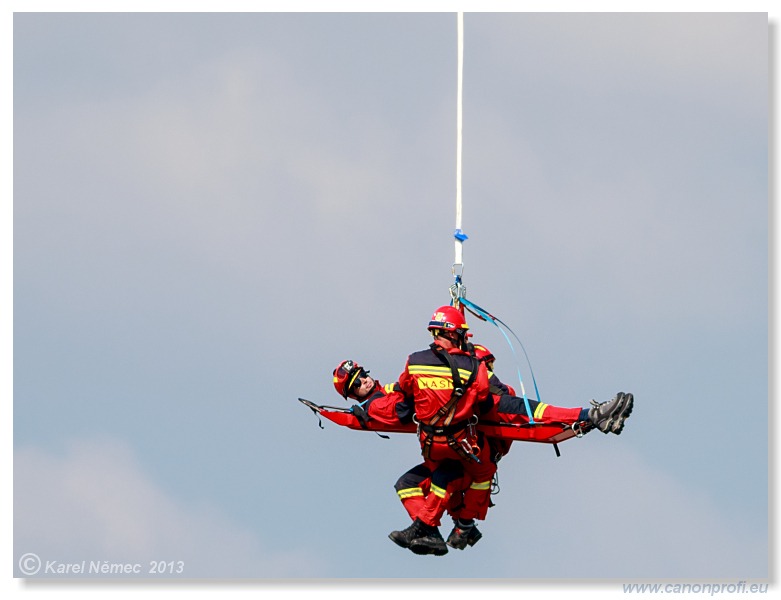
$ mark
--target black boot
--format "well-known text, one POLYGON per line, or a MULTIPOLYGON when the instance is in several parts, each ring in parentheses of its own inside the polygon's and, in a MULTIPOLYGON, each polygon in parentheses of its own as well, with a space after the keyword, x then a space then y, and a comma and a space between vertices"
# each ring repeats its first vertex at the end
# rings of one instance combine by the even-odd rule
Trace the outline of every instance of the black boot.
POLYGON ((423 555, 432 554, 440 556, 447 553, 447 547, 437 527, 427 525, 417 518, 413 523, 405 529, 400 531, 394 531, 389 534, 389 538, 402 548, 406 548, 417 554, 423 555))
POLYGON ((464 524, 454 519, 454 527, 449 536, 446 544, 453 548, 461 550, 465 549, 467 545, 472 546, 482 537, 482 533, 479 531, 474 523, 465 527, 464 524))

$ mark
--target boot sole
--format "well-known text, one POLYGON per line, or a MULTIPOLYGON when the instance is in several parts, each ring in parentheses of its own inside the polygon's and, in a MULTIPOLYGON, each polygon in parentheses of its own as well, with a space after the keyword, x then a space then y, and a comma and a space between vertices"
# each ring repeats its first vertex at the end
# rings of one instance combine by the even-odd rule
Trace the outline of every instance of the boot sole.
POLYGON ((626 419, 631 415, 633 408, 633 395, 631 394, 624 394, 624 401, 614 412, 611 416, 611 422, 609 426, 609 431, 619 436, 624 427, 626 419))
POLYGON ((410 543, 409 550, 418 555, 429 555, 442 556, 448 553, 447 547, 443 541, 443 546, 433 546, 426 544, 417 543, 414 541, 410 543))
POLYGON ((402 539, 397 539, 392 533, 388 535, 389 539, 402 548, 407 549, 418 555, 427 555, 431 554, 439 556, 447 554, 448 551, 446 546, 442 547, 437 546, 435 547, 425 544, 416 544, 414 540, 409 543, 402 539))

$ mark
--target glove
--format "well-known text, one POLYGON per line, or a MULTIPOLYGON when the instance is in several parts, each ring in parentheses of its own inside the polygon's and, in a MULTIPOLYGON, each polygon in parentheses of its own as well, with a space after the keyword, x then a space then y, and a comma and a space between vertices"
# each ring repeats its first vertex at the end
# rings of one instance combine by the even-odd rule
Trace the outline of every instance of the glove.
POLYGON ((369 420, 369 416, 367 412, 359 405, 353 405, 351 408, 352 415, 353 413, 359 421, 362 427, 366 428, 369 420))

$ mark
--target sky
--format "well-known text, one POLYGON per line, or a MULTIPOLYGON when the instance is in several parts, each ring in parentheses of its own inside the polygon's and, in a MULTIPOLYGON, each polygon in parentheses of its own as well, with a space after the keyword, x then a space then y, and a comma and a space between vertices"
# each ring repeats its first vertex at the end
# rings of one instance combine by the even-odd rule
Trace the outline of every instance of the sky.
MULTIPOLYGON (((464 19, 463 172, 464 281, 469 299, 503 319, 524 341, 544 403, 581 407, 623 391, 635 394, 635 409, 621 437, 596 432, 562 444, 559 459, 550 446, 518 443, 499 465, 499 488, 477 546, 439 558, 416 556, 390 543, 386 534, 409 523, 392 487, 399 475, 419 462, 419 446, 411 435, 378 436, 322 424, 296 398, 344 406, 331 384, 331 372, 343 358, 358 360, 385 384, 398 378, 408 354, 429 344, 426 326, 433 309, 450 301, 456 192, 456 18, 454 13, 165 13, 17 12, 13 20, 13 575, 21 578, 21 557, 34 552, 43 562, 163 563, 168 578, 313 582, 347 579, 499 580, 519 584, 637 581, 762 581, 770 577, 769 396, 769 31, 767 13, 467 13, 464 19)), ((517 359, 497 328, 471 318, 475 338, 497 354, 496 374, 516 385, 517 359)))

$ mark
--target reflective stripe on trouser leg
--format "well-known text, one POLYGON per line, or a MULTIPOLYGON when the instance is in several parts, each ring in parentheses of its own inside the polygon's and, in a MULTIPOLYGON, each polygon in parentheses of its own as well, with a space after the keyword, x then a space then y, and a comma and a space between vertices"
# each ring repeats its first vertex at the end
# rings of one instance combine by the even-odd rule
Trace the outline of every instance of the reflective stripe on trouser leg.
POLYGON ((546 409, 549 405, 548 405, 540 401, 534 410, 533 416, 535 420, 542 420, 544 413, 546 409))
POLYGON ((433 526, 439 526, 441 523, 441 517, 445 512, 448 505, 451 494, 449 490, 437 487, 432 484, 431 491, 425 498, 423 506, 417 515, 423 523, 433 526))
POLYGON ((418 516, 422 522, 432 526, 440 526, 441 518, 449 505, 451 497, 455 491, 464 487, 463 478, 463 466, 456 460, 444 460, 440 462, 428 461, 426 464, 431 471, 430 493, 425 497, 425 505, 418 516))
POLYGON ((400 490, 397 493, 401 501, 411 498, 416 497, 422 497, 424 496, 422 488, 418 487, 414 487, 416 488, 411 488, 400 490))
POLYGON ((418 487, 401 490, 397 492, 404 508, 413 521, 417 518, 425 506, 425 497, 422 488, 418 487))
POLYGON ((463 507, 459 512, 459 516, 465 520, 472 519, 485 520, 490 502, 490 481, 483 485, 482 483, 477 487, 474 485, 470 486, 464 493, 463 507))
POLYGON ((425 504, 425 496, 429 493, 431 470, 424 464, 419 464, 414 467, 405 473, 399 478, 394 487, 405 509, 408 513, 411 519, 415 521, 425 504))
MULTIPOLYGON (((579 421, 581 409, 579 408, 566 408, 550 405, 545 405, 544 414, 539 418, 544 422, 559 422, 567 424, 571 424, 579 421)), ((537 419, 536 410, 535 412, 535 419, 537 419)))

